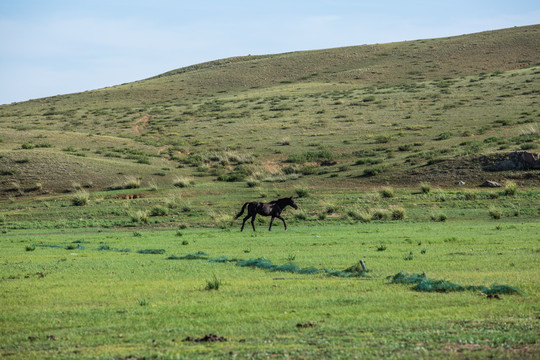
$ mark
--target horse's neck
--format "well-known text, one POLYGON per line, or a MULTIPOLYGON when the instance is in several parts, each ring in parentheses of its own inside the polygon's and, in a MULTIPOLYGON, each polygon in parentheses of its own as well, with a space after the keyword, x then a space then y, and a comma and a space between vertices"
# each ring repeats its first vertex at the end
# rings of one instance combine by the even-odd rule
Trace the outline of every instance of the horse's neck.
POLYGON ((274 203, 274 205, 280 206, 279 207, 282 211, 288 204, 289 203, 285 200, 287 199, 279 199, 281 200, 276 200, 274 203))

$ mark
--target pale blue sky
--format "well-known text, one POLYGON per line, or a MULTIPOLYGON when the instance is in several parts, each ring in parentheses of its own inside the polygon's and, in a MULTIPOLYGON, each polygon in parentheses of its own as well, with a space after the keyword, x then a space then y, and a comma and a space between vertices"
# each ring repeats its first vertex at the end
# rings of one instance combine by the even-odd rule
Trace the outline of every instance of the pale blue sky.
POLYGON ((497 1, 454 0, 450 1, 418 1, 288 0, 230 0, 226 1, 208 0, 185 1, 181 0, 0 0, 0 104, 100 88, 143 79, 184 66, 227 57, 254 54, 270 54, 295 51, 442 37, 540 23, 540 1, 497 1))

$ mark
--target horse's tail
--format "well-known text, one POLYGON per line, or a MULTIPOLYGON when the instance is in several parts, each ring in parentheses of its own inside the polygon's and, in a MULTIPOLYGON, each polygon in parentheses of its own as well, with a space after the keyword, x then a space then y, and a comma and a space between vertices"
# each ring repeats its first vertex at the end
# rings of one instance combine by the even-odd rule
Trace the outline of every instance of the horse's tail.
POLYGON ((234 219, 236 220, 237 219, 243 214, 246 207, 246 206, 250 203, 246 202, 241 209, 241 211, 236 215, 234 219))

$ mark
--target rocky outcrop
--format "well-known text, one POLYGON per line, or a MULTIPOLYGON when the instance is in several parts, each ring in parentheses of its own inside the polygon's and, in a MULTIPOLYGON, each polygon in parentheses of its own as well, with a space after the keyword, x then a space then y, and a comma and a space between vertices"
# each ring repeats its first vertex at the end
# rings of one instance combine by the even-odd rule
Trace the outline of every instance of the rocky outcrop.
POLYGON ((490 180, 486 181, 482 184, 481 183, 480 187, 501 187, 503 186, 499 183, 494 181, 488 181, 490 180))
POLYGON ((540 169, 540 154, 524 151, 519 152, 517 151, 508 154, 502 159, 499 160, 492 164, 485 167, 485 171, 497 171, 520 170, 536 170, 540 169))

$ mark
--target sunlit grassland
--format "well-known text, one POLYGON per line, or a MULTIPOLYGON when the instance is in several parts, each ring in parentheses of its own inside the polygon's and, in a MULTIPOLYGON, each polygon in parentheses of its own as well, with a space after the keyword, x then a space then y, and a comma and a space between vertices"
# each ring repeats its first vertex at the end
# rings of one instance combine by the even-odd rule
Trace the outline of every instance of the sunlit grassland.
POLYGON ((255 233, 213 229, 185 229, 177 231, 147 231, 50 233, 35 234, 17 231, 2 235, 1 278, 2 290, 2 354, 8 358, 84 357, 141 355, 226 356, 231 352, 241 357, 261 357, 290 354, 306 358, 370 356, 458 356, 462 352, 480 356, 534 357, 538 354, 539 252, 538 223, 533 221, 513 219, 500 224, 485 220, 440 223, 424 222, 361 223, 355 225, 295 226, 285 233, 280 229, 255 233), (370 271, 368 278, 336 278, 321 274, 303 275, 248 269, 229 263, 210 263, 206 260, 166 260, 169 255, 185 255, 203 250, 213 258, 221 256, 244 259, 264 257, 279 265, 292 261, 302 267, 343 269, 363 259, 370 271), (414 292, 410 286, 390 284, 387 278, 400 271, 425 272, 431 278, 443 279, 464 285, 506 284, 522 289, 523 295, 501 295, 501 300, 489 299, 477 292, 439 293, 414 292), (210 333, 226 337, 226 343, 204 345, 181 341, 187 336, 200 337, 210 333), (205 290, 206 283, 214 277, 222 281, 219 290, 205 290), (152 255, 136 253, 144 249, 165 249, 165 254, 152 255), (37 245, 34 251, 26 251, 26 246, 37 245), (297 324, 313 324, 303 329, 297 324), (97 250, 106 244, 110 250, 97 250), (85 248, 73 248, 74 243, 85 248))

